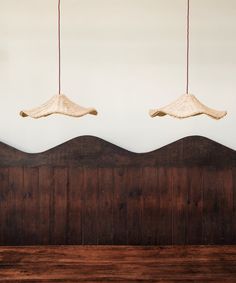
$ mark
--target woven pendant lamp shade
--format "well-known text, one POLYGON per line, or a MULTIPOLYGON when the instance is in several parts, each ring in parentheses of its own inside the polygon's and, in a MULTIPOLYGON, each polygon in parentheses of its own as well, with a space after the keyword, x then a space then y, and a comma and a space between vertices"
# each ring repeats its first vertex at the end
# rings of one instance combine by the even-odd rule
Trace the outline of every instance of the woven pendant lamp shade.
POLYGON ((35 119, 39 118, 46 117, 52 114, 61 114, 74 117, 79 117, 83 116, 87 114, 97 115, 97 111, 93 108, 85 108, 78 105, 73 102, 64 95, 62 94, 58 95, 58 94, 54 96, 48 101, 42 105, 34 109, 21 111, 20 114, 23 118, 28 116, 35 119))
POLYGON ((49 100, 45 103, 38 107, 28 110, 24 110, 19 113, 23 117, 29 117, 37 119, 39 118, 46 117, 53 114, 60 114, 69 116, 74 117, 81 117, 88 114, 97 115, 96 109, 92 108, 85 108, 73 102, 63 94, 61 92, 61 10, 60 8, 61 2, 62 1, 58 0, 58 55, 59 79, 58 83, 59 85, 58 90, 58 94, 54 96, 49 100))
POLYGON ((182 119, 204 114, 214 119, 218 120, 222 118, 227 115, 227 111, 220 111, 212 109, 208 107, 202 103, 193 95, 189 93, 189 50, 190 42, 189 37, 190 31, 189 33, 190 27, 190 0, 187 0, 187 64, 186 68, 187 72, 186 87, 186 93, 170 104, 164 107, 155 109, 148 112, 151 117, 162 117, 168 115, 177 118, 182 119))
POLYGON ((172 103, 164 107, 158 109, 150 110, 149 114, 152 118, 157 116, 161 117, 167 115, 177 118, 182 119, 204 114, 214 119, 220 119, 224 117, 228 113, 225 111, 218 111, 210 108, 201 103, 194 95, 188 94, 184 94, 175 101, 172 103))

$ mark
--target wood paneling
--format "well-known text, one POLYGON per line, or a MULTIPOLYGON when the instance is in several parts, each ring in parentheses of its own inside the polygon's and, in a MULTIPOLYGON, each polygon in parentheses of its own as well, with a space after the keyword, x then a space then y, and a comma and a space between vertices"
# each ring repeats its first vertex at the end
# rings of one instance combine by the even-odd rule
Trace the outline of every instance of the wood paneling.
POLYGON ((188 176, 187 177, 189 181, 188 187, 187 198, 187 205, 188 203, 187 212, 186 226, 188 232, 186 236, 186 240, 187 244, 192 243, 201 244, 203 240, 202 238, 203 232, 203 222, 202 224, 203 218, 203 172, 202 174, 203 169, 200 167, 195 167, 191 168, 188 168, 187 171, 188 176))
MULTIPOLYGON (((158 167, 160 168, 157 168, 158 174, 158 188, 160 192, 160 217, 158 218, 158 222, 157 222, 153 225, 158 225, 159 239, 159 245, 171 245, 173 242, 173 195, 172 174, 171 176, 172 171, 171 168, 162 167, 158 167)), ((155 219, 154 222, 155 223, 155 219)))
POLYGON ((225 282, 236 283, 236 246, 182 246, 164 247, 122 246, 58 246, 41 246, 39 247, 8 247, 0 248, 0 282, 71 282, 161 282, 197 282, 201 283, 210 282, 225 282))
POLYGON ((113 172, 114 176, 114 189, 113 210, 113 243, 115 243, 118 245, 127 244, 127 211, 128 193, 126 185, 126 181, 128 172, 128 168, 115 168, 113 172))
MULTIPOLYGON (((233 203, 233 213, 232 222, 233 220, 232 229, 232 237, 233 235, 232 243, 235 244, 236 244, 236 236, 235 238, 236 232, 236 220, 235 222, 236 216, 236 188, 235 190, 236 186, 236 167, 234 167, 233 170, 233 201, 232 199, 233 203)), ((231 217, 230 218, 231 220, 231 217)))
POLYGON ((127 200, 127 244, 130 245, 136 245, 141 243, 142 241, 142 215, 143 211, 142 202, 142 172, 140 168, 130 168, 129 173, 126 179, 127 200))
POLYGON ((90 245, 88 244, 94 245, 98 244, 98 229, 102 227, 98 227, 98 194, 99 190, 98 177, 98 169, 96 168, 87 168, 84 172, 84 173, 83 200, 82 225, 83 225, 82 230, 82 243, 86 245, 90 245))
POLYGON ((10 200, 9 193, 9 169, 7 168, 0 168, 0 185, 1 183, 0 192, 0 212, 1 210, 0 217, 0 239, 1 243, 5 243, 7 239, 10 235, 9 234, 15 235, 15 231, 11 231, 10 227, 7 229, 5 228, 9 226, 9 209, 13 210, 14 204, 11 203, 9 206, 9 198, 10 200))
POLYGON ((187 173, 187 168, 172 168, 171 173, 172 178, 170 186, 172 187, 172 243, 179 244, 185 244, 187 241, 186 237, 187 235, 187 229, 188 229, 187 225, 188 199, 188 195, 189 181, 187 173))
MULTIPOLYGON (((20 189, 22 194, 21 203, 21 212, 22 228, 21 226, 22 234, 22 239, 24 239, 26 245, 38 244, 41 243, 41 240, 38 233, 39 229, 39 217, 40 213, 39 204, 40 197, 39 196, 39 183, 38 168, 25 167, 23 171, 23 185, 20 189)), ((12 221, 10 226, 14 226, 14 217, 12 221)))
POLYGON ((52 233, 51 229, 53 220, 52 215, 53 215, 51 210, 53 206, 54 205, 50 202, 53 200, 54 189, 53 170, 52 168, 44 167, 39 167, 39 179, 38 177, 39 185, 39 214, 37 215, 39 223, 38 231, 37 232, 39 236, 40 242, 42 244, 47 244, 51 243, 51 233, 52 233))
POLYGON ((97 242, 100 246, 102 244, 106 244, 113 245, 113 210, 114 198, 113 181, 114 183, 113 176, 113 168, 107 168, 106 170, 99 168, 98 171, 98 191, 97 206, 98 210, 97 213, 97 218, 96 220, 98 225, 97 236, 97 242))
POLYGON ((236 152, 203 137, 190 137, 182 139, 153 152, 140 154, 130 152, 97 138, 88 136, 75 139, 43 153, 35 154, 29 154, 21 152, 6 145, 0 143, 0 245, 62 245, 66 244, 99 245, 164 245, 187 244, 236 244, 236 238, 236 152))
POLYGON ((62 242, 66 244, 67 244, 68 218, 68 172, 67 168, 54 168, 54 184, 52 210, 53 210, 52 217, 52 223, 53 223, 51 231, 51 243, 54 244, 59 244, 62 242))
POLYGON ((82 224, 83 192, 84 179, 83 168, 78 168, 73 167, 69 168, 69 182, 68 201, 67 212, 68 210, 67 227, 67 236, 68 244, 72 244, 74 243, 78 244, 82 244, 82 224))
POLYGON ((142 241, 143 245, 159 245, 159 236, 163 228, 160 226, 161 217, 160 216, 160 189, 158 186, 158 177, 157 168, 149 167, 144 167, 142 170, 142 178, 141 182, 142 192, 142 241), (159 225, 153 225, 153 223, 157 223, 159 225))

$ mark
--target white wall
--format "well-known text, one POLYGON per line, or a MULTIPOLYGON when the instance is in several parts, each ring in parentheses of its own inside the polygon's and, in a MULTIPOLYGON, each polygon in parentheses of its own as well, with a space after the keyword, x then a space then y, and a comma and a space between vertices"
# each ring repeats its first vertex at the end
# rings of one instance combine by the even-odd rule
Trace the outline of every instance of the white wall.
POLYGON ((191 92, 207 105, 222 110, 228 110, 228 117, 218 121, 202 116, 184 120, 179 120, 168 117, 151 119, 148 115, 148 109, 165 105, 184 93, 185 85, 185 26, 186 0, 62 0, 62 26, 63 92, 73 100, 84 106, 95 106, 99 112, 99 116, 87 116, 79 119, 61 116, 52 116, 45 119, 34 120, 30 118, 21 118, 18 114, 20 110, 40 105, 57 92, 57 0, 0 0, 0 87, 1 107, 0 140, 24 151, 35 152, 45 150, 72 138, 82 135, 94 135, 133 151, 140 152, 153 150, 187 135, 202 135, 236 149, 236 0, 191 0, 192 5, 191 22, 192 27, 191 50, 191 92))

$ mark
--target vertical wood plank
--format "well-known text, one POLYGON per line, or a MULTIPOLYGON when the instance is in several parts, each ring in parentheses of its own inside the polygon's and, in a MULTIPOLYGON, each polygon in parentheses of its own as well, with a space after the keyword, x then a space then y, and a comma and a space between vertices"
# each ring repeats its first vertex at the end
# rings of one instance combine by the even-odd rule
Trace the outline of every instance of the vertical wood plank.
POLYGON ((218 190, 217 192, 219 200, 219 222, 220 244, 232 244, 233 240, 233 222, 235 222, 235 218, 233 218, 233 177, 231 168, 221 168, 219 171, 218 190))
POLYGON ((114 198, 113 219, 113 234, 114 232, 113 238, 114 244, 119 245, 125 245, 128 243, 127 238, 127 188, 126 186, 127 168, 114 168, 113 172, 114 178, 114 198))
POLYGON ((212 167, 205 167, 203 171, 203 240, 204 244, 220 244, 220 203, 218 191, 219 189, 219 173, 217 169, 212 167))
POLYGON ((233 208, 232 217, 234 221, 233 220, 232 229, 232 244, 236 244, 236 220, 235 222, 236 216, 236 167, 234 167, 232 168, 233 182, 233 208))
POLYGON ((129 168, 129 173, 126 180, 127 182, 128 199, 127 206, 127 230, 128 244, 131 245, 138 245, 142 243, 142 209, 143 211, 142 204, 142 189, 141 184, 142 176, 142 172, 141 168, 129 168))
POLYGON ((21 190, 22 196, 22 237, 24 240, 24 245, 31 245, 40 243, 40 239, 38 231, 39 229, 39 189, 38 185, 39 185, 38 179, 39 177, 39 173, 38 168, 32 168, 24 167, 24 185, 21 190))
POLYGON ((172 217, 172 208, 173 210, 172 201, 172 175, 171 168, 165 167, 159 167, 157 171, 158 177, 158 183, 160 194, 160 218, 158 230, 159 230, 159 245, 171 245, 172 243, 172 222, 173 224, 172 217))
POLYGON ((63 244, 61 243, 67 244, 67 227, 68 229, 67 222, 68 224, 67 217, 67 207, 68 185, 68 168, 63 168, 58 167, 54 168, 54 187, 53 210, 53 215, 50 217, 53 217, 53 223, 51 231, 51 244, 63 244))
POLYGON ((157 168, 153 167, 144 167, 142 170, 142 191, 143 202, 142 225, 142 245, 159 245, 159 233, 161 228, 158 224, 160 220, 160 189, 158 185, 158 181, 157 168))
POLYGON ((22 193, 22 189, 24 186, 24 171, 22 167, 10 167, 9 170, 9 189, 11 190, 12 194, 11 200, 8 201, 8 207, 12 207, 13 214, 12 215, 11 226, 8 224, 5 228, 10 230, 7 233, 7 241, 5 241, 6 244, 11 245, 23 245, 25 244, 25 240, 23 236, 23 207, 22 202, 23 198, 22 193))
POLYGON ((70 244, 77 245, 82 244, 82 216, 83 198, 84 174, 84 169, 80 167, 72 167, 70 168, 69 169, 69 180, 68 211, 68 244, 70 244))
POLYGON ((99 168, 98 171, 99 184, 98 191, 99 189, 98 196, 98 200, 97 204, 98 208, 97 220, 98 226, 98 244, 113 244, 113 172, 112 168, 99 168))
POLYGON ((8 183, 9 177, 9 169, 7 168, 0 168, 0 245, 2 245, 12 242, 8 240, 9 233, 8 230, 8 208, 10 208, 9 197, 9 181, 8 183))
POLYGON ((83 200, 83 204, 82 231, 82 243, 86 245, 87 244, 92 244, 96 245, 98 242, 98 236, 97 232, 98 232, 97 214, 98 186, 98 175, 97 168, 87 168, 84 172, 84 177, 83 196, 84 194, 83 200))
POLYGON ((51 206, 50 208, 51 202, 51 195, 53 194, 54 190, 53 173, 53 169, 49 167, 45 166, 43 167, 39 167, 39 217, 38 222, 39 220, 39 229, 38 231, 40 239, 40 244, 42 245, 46 245, 50 244, 51 222, 51 218, 50 220, 51 215, 50 212, 51 206))
POLYGON ((186 240, 188 245, 198 245, 203 244, 202 233, 203 233, 203 229, 202 225, 203 221, 203 180, 202 169, 198 167, 188 168, 188 178, 189 182, 188 191, 187 226, 187 238, 186 240))
POLYGON ((177 245, 180 244, 186 244, 186 232, 187 228, 186 224, 187 216, 187 209, 188 191, 188 187, 189 185, 187 175, 187 169, 182 167, 180 168, 172 168, 172 179, 173 177, 172 183, 173 189, 172 187, 173 198, 172 202, 173 208, 173 231, 172 240, 173 244, 177 245))

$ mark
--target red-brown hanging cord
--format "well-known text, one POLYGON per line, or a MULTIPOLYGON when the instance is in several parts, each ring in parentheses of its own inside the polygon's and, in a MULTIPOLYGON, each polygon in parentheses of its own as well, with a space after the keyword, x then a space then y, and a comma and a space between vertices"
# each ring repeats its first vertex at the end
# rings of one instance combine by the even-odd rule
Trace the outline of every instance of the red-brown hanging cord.
POLYGON ((61 13, 60 4, 60 0, 58 0, 58 72, 59 80, 58 82, 59 84, 58 89, 60 95, 61 93, 61 13))
POLYGON ((190 38, 190 0, 187 0, 187 64, 186 68, 187 72, 186 79, 186 92, 188 95, 189 91, 189 54, 190 38))

